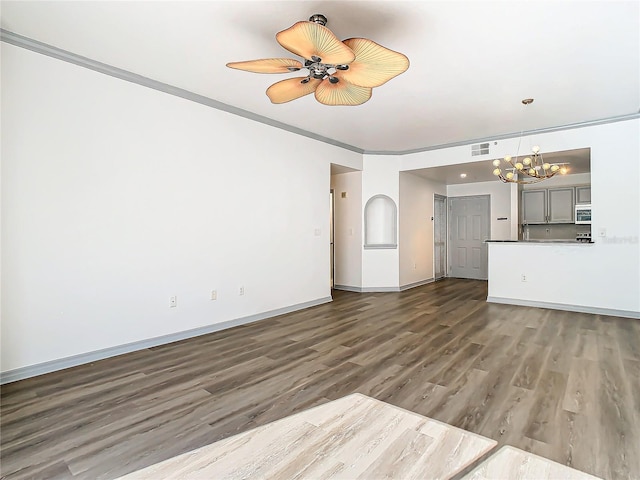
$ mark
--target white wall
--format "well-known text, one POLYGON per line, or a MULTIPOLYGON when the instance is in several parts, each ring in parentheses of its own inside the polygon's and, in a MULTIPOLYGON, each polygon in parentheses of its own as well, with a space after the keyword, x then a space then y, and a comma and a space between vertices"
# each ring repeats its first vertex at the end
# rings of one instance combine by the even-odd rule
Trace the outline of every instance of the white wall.
MULTIPOLYGON (((362 185, 362 202, 363 208, 369 199, 375 195, 381 194, 390 197, 395 203, 397 208, 399 201, 399 166, 400 162, 399 157, 375 155, 364 155, 363 162, 362 185)), ((363 265, 362 280, 363 289, 374 289, 399 288, 399 258, 398 249, 363 249, 362 260, 363 265)))
MULTIPOLYGON (((517 225, 518 221, 517 214, 514 219, 512 215, 512 184, 506 184, 499 181, 492 181, 490 182, 482 182, 454 185, 448 185, 446 189, 448 197, 483 195, 490 195, 490 238, 494 240, 517 240, 517 225), (515 237, 513 236, 512 224, 516 224, 515 237), (506 216, 507 220, 497 220, 506 216)), ((516 197, 513 201, 518 202, 516 197)))
POLYGON ((331 186, 334 190, 334 235, 335 263, 334 282, 337 287, 353 287, 360 290, 362 283, 362 247, 363 243, 362 232, 362 171, 331 175, 331 186), (344 191, 346 198, 341 197, 344 191))
POLYGON ((209 325, 329 297, 328 198, 331 163, 360 165, 361 155, 2 43, 2 372, 18 368, 209 325), (169 296, 177 295, 177 308, 169 308, 169 296), (210 301, 211 289, 217 289, 218 301, 210 301), (239 286, 245 286, 245 296, 238 296, 239 286))
POLYGON ((434 194, 446 195, 446 186, 407 172, 401 172, 399 177, 400 187, 399 218, 399 285, 403 286, 434 279, 434 223, 432 219, 434 214, 434 194))

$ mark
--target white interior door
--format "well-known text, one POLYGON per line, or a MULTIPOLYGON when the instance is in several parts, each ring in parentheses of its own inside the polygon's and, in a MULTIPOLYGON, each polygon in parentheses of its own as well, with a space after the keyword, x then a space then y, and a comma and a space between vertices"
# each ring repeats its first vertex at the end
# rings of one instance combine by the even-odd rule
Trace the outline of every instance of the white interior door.
POLYGON ((449 276, 458 278, 479 279, 487 279, 488 273, 488 248, 485 240, 489 239, 490 227, 490 195, 483 196, 449 197, 449 267, 449 276))

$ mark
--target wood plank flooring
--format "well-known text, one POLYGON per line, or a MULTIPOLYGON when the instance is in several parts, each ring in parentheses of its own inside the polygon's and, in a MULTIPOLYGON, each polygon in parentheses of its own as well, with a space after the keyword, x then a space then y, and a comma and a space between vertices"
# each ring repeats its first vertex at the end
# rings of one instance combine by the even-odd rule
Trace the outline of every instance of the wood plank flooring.
POLYGON ((525 450, 605 479, 640 479, 640 321, 629 319, 486 303, 486 282, 450 279, 398 293, 369 293, 335 292, 334 302, 279 317, 2 386, 0 414, 0 474, 8 479, 45 478, 113 479, 180 454, 323 403, 357 392, 525 450))
POLYGON ((127 475, 121 480, 164 479, 237 479, 256 478, 289 480, 294 479, 375 479, 393 478, 409 480, 448 479, 459 473, 497 445, 495 441, 408 411, 360 394, 352 394, 186 453, 127 475))

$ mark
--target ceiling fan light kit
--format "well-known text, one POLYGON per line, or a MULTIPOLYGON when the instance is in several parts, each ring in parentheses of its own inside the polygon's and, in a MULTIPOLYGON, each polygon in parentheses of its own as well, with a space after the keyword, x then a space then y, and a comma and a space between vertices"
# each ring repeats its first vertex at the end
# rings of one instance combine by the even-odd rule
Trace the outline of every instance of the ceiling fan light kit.
POLYGON ((363 38, 351 38, 341 42, 326 26, 327 19, 324 15, 315 14, 307 21, 298 22, 289 28, 276 34, 276 39, 281 46, 304 59, 304 63, 297 60, 285 58, 275 58, 227 63, 227 67, 257 73, 288 73, 306 69, 309 73, 303 77, 292 78, 275 83, 267 89, 267 95, 273 103, 280 104, 314 93, 316 100, 325 105, 341 105, 350 106, 361 105, 371 98, 372 88, 380 86, 408 69, 409 61, 405 55, 386 48, 370 40, 363 38))

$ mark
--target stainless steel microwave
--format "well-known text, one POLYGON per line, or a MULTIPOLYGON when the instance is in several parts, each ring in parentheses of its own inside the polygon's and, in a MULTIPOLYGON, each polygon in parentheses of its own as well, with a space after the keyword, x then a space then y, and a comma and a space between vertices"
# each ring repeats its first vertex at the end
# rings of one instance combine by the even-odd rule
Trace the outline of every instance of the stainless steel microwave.
POLYGON ((591 218, 592 210, 590 204, 584 204, 580 205, 575 205, 575 224, 591 224, 591 218))

